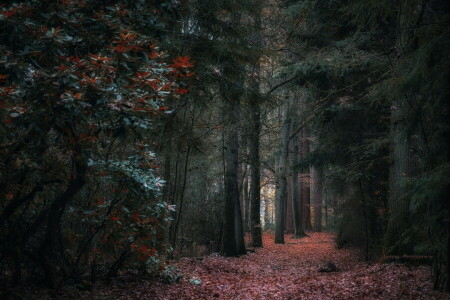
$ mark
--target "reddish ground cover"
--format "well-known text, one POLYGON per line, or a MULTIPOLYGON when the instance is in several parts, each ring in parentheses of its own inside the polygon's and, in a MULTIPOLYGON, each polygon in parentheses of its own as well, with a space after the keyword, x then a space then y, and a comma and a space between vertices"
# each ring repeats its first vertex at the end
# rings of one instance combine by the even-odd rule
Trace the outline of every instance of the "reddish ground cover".
POLYGON ((310 233, 309 237, 298 240, 294 240, 286 236, 286 245, 274 245, 272 235, 264 235, 264 248, 238 258, 227 258, 212 254, 202 260, 191 258, 184 258, 174 264, 185 274, 181 282, 168 285, 146 281, 117 283, 112 286, 98 287, 88 297, 94 299, 264 299, 391 299, 450 299, 450 295, 433 291, 429 266, 413 267, 396 264, 379 264, 369 265, 362 260, 355 250, 347 249, 336 249, 333 240, 333 235, 328 233, 310 233), (325 265, 331 260, 340 270, 336 272, 317 272, 320 267, 325 265))

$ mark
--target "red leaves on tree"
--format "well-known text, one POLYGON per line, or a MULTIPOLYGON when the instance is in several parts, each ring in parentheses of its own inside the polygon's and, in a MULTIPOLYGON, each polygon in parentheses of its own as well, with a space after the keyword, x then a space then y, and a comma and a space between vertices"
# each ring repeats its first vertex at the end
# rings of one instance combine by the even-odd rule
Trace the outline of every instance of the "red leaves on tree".
POLYGON ((98 67, 102 67, 107 63, 110 61, 115 60, 112 58, 106 57, 94 54, 92 55, 90 55, 90 60, 91 64, 98 67))
POLYGON ((134 213, 131 217, 135 222, 141 222, 141 221, 140 217, 138 213, 134 213))
POLYGON ((15 15, 18 10, 18 8, 13 8, 8 10, 2 11, 0 11, 1 14, 7 18, 9 18, 15 15))
POLYGON ((7 86, 3 87, 0 87, 0 95, 3 96, 7 96, 12 94, 16 91, 15 89, 11 87, 6 87, 7 86))
MULTIPOLYGON (((173 64, 172 62, 171 66, 174 70, 171 72, 176 76, 182 78, 187 78, 191 77, 196 73, 188 71, 190 67, 191 69, 194 65, 189 56, 181 56, 174 59, 173 60, 173 64)), ((181 95, 187 93, 187 89, 177 89, 176 92, 177 95, 181 95)))
POLYGON ((69 67, 62 64, 58 67, 58 70, 63 71, 67 71, 65 70, 69 69, 69 67))
POLYGON ((109 216, 110 220, 114 221, 115 222, 120 220, 122 218, 115 216, 109 216))
POLYGON ((123 32, 119 34, 119 38, 112 43, 117 45, 109 47, 116 52, 119 53, 123 53, 133 51, 142 51, 143 49, 144 48, 140 47, 134 43, 135 41, 138 37, 137 33, 125 31, 123 31, 123 32))
POLYGON ((99 78, 92 78, 83 73, 82 75, 83 79, 80 82, 80 84, 92 85, 96 83, 98 79, 99 78))
POLYGON ((190 57, 186 56, 181 56, 174 59, 173 60, 173 64, 171 65, 173 68, 180 69, 190 68, 193 67, 193 63, 191 61, 190 57))
POLYGON ((144 79, 150 75, 150 72, 136 72, 136 75, 137 79, 144 79))
POLYGON ((188 93, 189 91, 188 89, 178 88, 177 88, 175 92, 177 95, 180 95, 188 93))

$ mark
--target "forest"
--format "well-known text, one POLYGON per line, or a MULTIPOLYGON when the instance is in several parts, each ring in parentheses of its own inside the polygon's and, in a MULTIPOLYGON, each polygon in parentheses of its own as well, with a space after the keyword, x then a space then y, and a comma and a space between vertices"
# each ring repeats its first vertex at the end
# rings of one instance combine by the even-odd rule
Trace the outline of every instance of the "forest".
POLYGON ((0 299, 450 299, 450 20, 450 3, 446 0, 8 0, 0 1, 0 299))

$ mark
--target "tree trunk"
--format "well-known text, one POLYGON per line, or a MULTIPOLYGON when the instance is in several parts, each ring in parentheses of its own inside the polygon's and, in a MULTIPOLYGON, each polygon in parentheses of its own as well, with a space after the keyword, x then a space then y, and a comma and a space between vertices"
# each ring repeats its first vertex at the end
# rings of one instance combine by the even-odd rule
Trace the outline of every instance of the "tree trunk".
MULTIPOLYGON (((293 205, 292 184, 292 176, 293 175, 289 174, 286 179, 286 192, 285 213, 285 233, 288 234, 294 234, 294 224, 293 209, 292 211, 293 205)), ((289 165, 288 168, 289 170, 289 165)))
MULTIPOLYGON (((48 286, 53 289, 57 288, 58 280, 58 267, 62 268, 62 254, 61 219, 65 209, 70 200, 82 189, 86 181, 85 177, 87 169, 87 160, 83 155, 80 146, 76 145, 73 149, 73 177, 70 181, 65 191, 54 200, 49 211, 46 231, 44 240, 40 248, 40 256, 44 272, 45 279, 48 286)), ((75 139, 75 135, 70 128, 68 136, 75 139)))
MULTIPOLYGON (((162 192, 162 200, 169 204, 173 204, 170 198, 170 193, 172 181, 172 174, 171 170, 172 166, 172 136, 171 119, 169 119, 166 124, 164 133, 166 137, 164 145, 164 165, 163 178, 165 181, 162 192)), ((159 226, 158 232, 162 237, 163 242, 159 245, 157 250, 159 251, 163 250, 162 247, 163 244, 169 243, 170 236, 166 233, 168 233, 163 226, 159 226)), ((163 220, 166 216, 166 212, 161 218, 163 220)))
MULTIPOLYGON (((236 180, 235 186, 233 189, 235 194, 233 198, 235 202, 235 212, 234 216, 235 222, 235 228, 236 246, 238 255, 246 254, 246 251, 244 237, 244 232, 242 214, 240 199, 240 192, 238 183, 239 175, 239 154, 238 152, 239 140, 237 137, 234 142, 237 144, 232 146, 233 156, 232 160, 233 160, 232 164, 236 174, 235 176, 236 180)), ((234 122, 236 125, 235 134, 238 135, 238 127, 240 116, 240 110, 239 101, 235 101, 237 102, 233 106, 233 114, 234 122)))
MULTIPOLYGON (((303 211, 303 228, 307 230, 311 230, 312 229, 310 209, 310 173, 308 168, 307 170, 303 171, 301 175, 301 192, 303 211)), ((310 151, 309 134, 307 128, 303 128, 301 132, 302 132, 301 153, 301 160, 305 159, 309 155, 310 151)))
POLYGON ((292 207, 294 227, 294 233, 293 238, 300 238, 306 236, 306 235, 303 229, 303 212, 300 194, 299 185, 299 176, 298 172, 295 167, 299 162, 299 141, 298 137, 293 138, 292 164, 294 167, 292 171, 291 181, 292 195, 292 207))
POLYGON ((316 232, 321 232, 322 230, 321 221, 322 223, 322 188, 321 177, 319 172, 315 167, 311 167, 311 187, 312 201, 314 209, 314 219, 313 230, 316 232))
MULTIPOLYGON (((260 77, 260 62, 258 58, 255 64, 253 74, 253 79, 251 83, 251 86, 254 92, 250 99, 250 117, 249 152, 251 180, 250 183, 250 221, 251 243, 251 247, 263 247, 262 238, 261 215, 261 187, 260 183, 261 179, 260 162, 260 133, 261 129, 260 102, 259 96, 260 88, 259 75, 260 77)), ((261 7, 259 3, 258 6, 258 14, 255 21, 255 30, 258 34, 255 45, 257 47, 261 47, 262 42, 261 31, 261 7)))
MULTIPOLYGON (((250 201, 249 180, 249 176, 247 175, 247 171, 244 172, 245 175, 243 181, 242 195, 243 199, 242 201, 243 209, 243 216, 244 232, 250 232, 250 201)), ((248 168, 247 164, 244 164, 246 169, 248 169, 248 168)))
POLYGON ((262 247, 262 234, 260 210, 261 202, 261 197, 260 192, 261 188, 260 183, 260 143, 259 139, 261 127, 260 114, 260 107, 257 99, 253 99, 251 105, 251 124, 252 122, 250 138, 250 169, 251 167, 250 198, 251 238, 251 245, 254 247, 262 247))
POLYGON ((245 246, 244 235, 243 225, 242 218, 240 202, 239 197, 235 197, 235 228, 236 234, 235 232, 236 238, 236 246, 238 254, 238 255, 242 255, 246 254, 246 250, 245 246))
MULTIPOLYGON (((405 242, 402 236, 411 226, 410 213, 409 209, 410 205, 409 189, 406 184, 406 180, 414 174, 415 167, 416 162, 412 154, 413 150, 411 138, 415 132, 412 132, 411 123, 408 119, 411 108, 411 98, 415 96, 406 90, 403 95, 394 100, 391 107, 391 116, 390 133, 391 147, 390 151, 391 159, 391 163, 389 177, 389 200, 388 205, 389 213, 389 217, 385 239, 385 249, 387 253, 395 255, 410 254, 412 250, 411 242, 405 242)), ((398 59, 400 60, 407 56, 415 48, 414 43, 414 31, 400 30, 399 29, 396 42, 398 51, 398 59)), ((398 28, 407 28, 413 24, 411 18, 415 9, 411 7, 409 1, 401 1, 398 19, 398 28)), ((417 20, 417 16, 413 19, 417 20)))
POLYGON ((290 110, 289 103, 287 103, 285 112, 283 118, 281 130, 280 162, 276 176, 278 177, 278 180, 276 196, 276 204, 275 209, 276 213, 275 220, 275 243, 284 243, 284 227, 285 219, 284 221, 285 213, 284 211, 286 198, 287 178, 287 167, 288 153, 289 143, 290 121, 291 123, 290 114, 290 110))
POLYGON ((184 165, 183 176, 183 181, 181 189, 179 195, 179 201, 178 208, 175 220, 174 219, 175 224, 173 230, 172 242, 171 242, 173 250, 174 249, 176 248, 177 234, 179 225, 183 216, 184 195, 185 195, 186 186, 188 174, 189 158, 191 147, 190 143, 187 148, 185 161, 184 165))
POLYGON ((238 112, 238 102, 229 99, 224 106, 225 110, 224 114, 228 114, 228 122, 230 129, 226 136, 226 163, 225 186, 224 226, 223 231, 223 246, 222 251, 225 256, 238 256, 239 253, 237 247, 238 243, 240 243, 240 237, 236 236, 236 232, 243 229, 236 227, 236 214, 237 210, 236 206, 239 201, 238 176, 238 112), (239 241, 237 244, 237 238, 239 238, 239 241))
POLYGON ((270 204, 268 199, 266 197, 264 200, 264 228, 267 230, 269 228, 269 224, 271 224, 270 211, 270 204))

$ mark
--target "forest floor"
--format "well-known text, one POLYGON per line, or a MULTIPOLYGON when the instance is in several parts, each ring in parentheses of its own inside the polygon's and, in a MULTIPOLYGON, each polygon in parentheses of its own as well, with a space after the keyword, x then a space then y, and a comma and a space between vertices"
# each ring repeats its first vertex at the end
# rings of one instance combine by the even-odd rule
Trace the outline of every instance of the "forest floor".
POLYGON ((259 299, 272 299, 276 300, 289 299, 333 300, 364 299, 398 300, 407 299, 439 300, 450 299, 450 294, 434 291, 430 266, 411 266, 393 263, 387 264, 366 264, 359 250, 347 248, 343 249, 336 249, 333 233, 308 233, 310 236, 300 239, 292 239, 286 235, 284 244, 274 244, 274 236, 269 234, 263 236, 264 247, 237 258, 227 258, 214 254, 201 258, 184 258, 169 263, 176 268, 184 275, 179 282, 168 284, 131 275, 123 274, 107 283, 98 283, 89 290, 82 291, 68 286, 59 291, 50 291, 32 287, 13 291, 9 296, 1 299, 91 299, 95 300, 136 299, 165 299, 169 300, 198 299, 259 299), (320 268, 327 267, 328 262, 332 262, 338 269, 333 272, 319 272, 320 268))
POLYGON ((213 254, 200 260, 196 258, 184 258, 173 263, 184 275, 180 282, 171 284, 156 283, 142 280, 138 282, 118 281, 112 286, 97 287, 88 297, 92 299, 256 299, 381 299, 450 299, 450 294, 441 293, 432 290, 433 285, 429 266, 412 267, 400 264, 366 264, 356 249, 336 249, 333 235, 329 233, 309 233, 309 237, 295 240, 287 236, 285 245, 274 244, 274 235, 264 235, 264 248, 258 249, 253 253, 236 258, 227 258, 213 254), (340 270, 335 272, 318 272, 320 268, 327 265, 330 260, 340 270))

